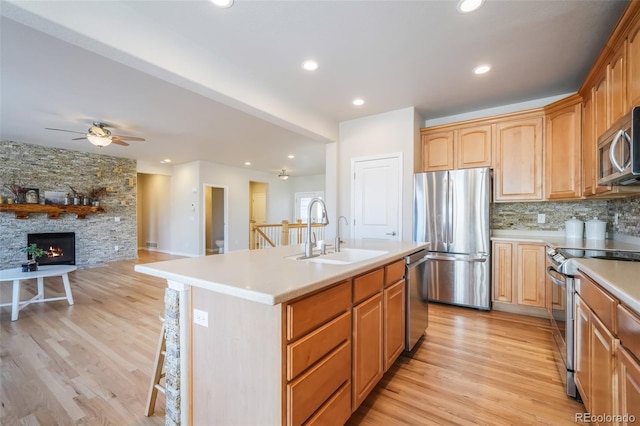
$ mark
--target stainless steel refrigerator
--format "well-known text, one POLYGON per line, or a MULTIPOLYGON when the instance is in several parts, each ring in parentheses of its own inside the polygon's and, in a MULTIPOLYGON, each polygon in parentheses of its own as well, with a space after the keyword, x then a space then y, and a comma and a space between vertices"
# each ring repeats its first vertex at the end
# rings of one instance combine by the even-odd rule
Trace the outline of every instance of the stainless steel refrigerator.
POLYGON ((424 278, 429 300, 456 305, 472 307, 484 310, 490 310, 490 244, 489 211, 491 179, 490 169, 484 168, 420 173, 415 175, 414 188, 414 213, 413 240, 428 243, 427 267, 424 278))

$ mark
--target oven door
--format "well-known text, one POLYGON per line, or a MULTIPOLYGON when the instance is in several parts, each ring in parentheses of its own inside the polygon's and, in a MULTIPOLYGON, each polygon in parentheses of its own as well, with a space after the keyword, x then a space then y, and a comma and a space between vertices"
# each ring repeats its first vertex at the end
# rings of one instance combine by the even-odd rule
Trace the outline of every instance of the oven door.
POLYGON ((547 275, 552 283, 549 296, 551 299, 551 307, 549 314, 553 337, 559 352, 560 358, 558 365, 559 370, 569 396, 576 397, 577 394, 574 377, 575 358, 574 317, 574 305, 575 301, 574 290, 574 280, 572 276, 568 276, 561 273, 550 266, 547 269, 547 275))

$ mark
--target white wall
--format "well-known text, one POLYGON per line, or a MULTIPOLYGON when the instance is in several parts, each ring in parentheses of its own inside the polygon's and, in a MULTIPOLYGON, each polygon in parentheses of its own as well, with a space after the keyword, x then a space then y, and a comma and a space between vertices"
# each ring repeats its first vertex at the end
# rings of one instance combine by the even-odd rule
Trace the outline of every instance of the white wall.
POLYGON ((202 206, 203 192, 199 179, 199 162, 193 162, 174 166, 172 176, 171 207, 171 242, 172 252, 179 255, 192 256, 200 255, 204 239, 204 230, 200 230, 202 206))
POLYGON ((145 248, 147 242, 157 243, 157 247, 149 249, 158 251, 167 252, 171 252, 171 211, 172 207, 171 192, 171 184, 172 180, 171 176, 155 174, 138 173, 137 178, 137 195, 138 199, 137 203, 138 215, 137 213, 138 248, 145 248))
MULTIPOLYGON (((414 107, 403 109, 340 123, 340 139, 338 145, 337 185, 338 189, 338 215, 345 215, 352 224, 351 199, 351 161, 355 158, 381 155, 399 152, 403 152, 402 177, 402 240, 411 240, 414 160, 414 147, 419 136, 419 124, 421 120, 414 107)), ((353 231, 351 226, 349 234, 353 231)))

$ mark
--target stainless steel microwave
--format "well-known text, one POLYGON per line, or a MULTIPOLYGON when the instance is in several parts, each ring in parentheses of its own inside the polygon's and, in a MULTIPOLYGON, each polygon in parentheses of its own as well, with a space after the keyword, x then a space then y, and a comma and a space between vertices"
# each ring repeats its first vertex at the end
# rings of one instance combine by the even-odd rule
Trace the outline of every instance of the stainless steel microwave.
POLYGON ((598 185, 640 185, 640 106, 635 106, 632 111, 615 123, 611 128, 598 138, 598 185))

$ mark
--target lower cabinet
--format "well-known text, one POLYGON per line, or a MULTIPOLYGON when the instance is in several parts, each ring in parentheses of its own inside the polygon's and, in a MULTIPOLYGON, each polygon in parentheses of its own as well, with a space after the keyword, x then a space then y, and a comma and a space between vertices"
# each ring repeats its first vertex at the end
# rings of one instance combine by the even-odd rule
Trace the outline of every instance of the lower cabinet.
POLYGON ((629 352, 622 347, 618 348, 619 398, 619 412, 623 415, 621 423, 623 425, 634 424, 633 418, 637 421, 640 417, 640 364, 636 358, 629 352))
POLYGON ((353 308, 353 407, 359 406, 373 388, 382 377, 384 372, 383 367, 383 300, 381 292, 373 296, 353 308))
POLYGON ((505 309, 509 306, 516 307, 534 308, 534 310, 521 313, 536 313, 540 316, 546 316, 546 262, 545 244, 494 241, 493 246, 493 270, 492 279, 493 297, 494 307, 498 309, 512 310, 516 311, 519 309, 505 309))
POLYGON ((384 290, 384 371, 386 372, 400 355, 404 349, 405 340, 406 306, 405 302, 406 298, 406 284, 404 278, 384 290))
POLYGON ((285 305, 286 322, 285 333, 285 421, 287 425, 340 425, 345 423, 353 412, 364 400, 404 349, 406 296, 403 261, 399 260, 355 277, 321 292, 285 305))
POLYGON ((576 277, 576 345, 576 383, 587 412, 601 425, 620 425, 635 424, 640 418, 640 363, 637 359, 640 355, 640 316, 627 308, 590 278, 582 273, 576 277))

